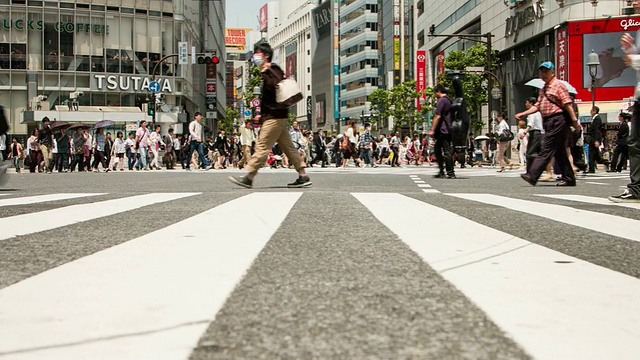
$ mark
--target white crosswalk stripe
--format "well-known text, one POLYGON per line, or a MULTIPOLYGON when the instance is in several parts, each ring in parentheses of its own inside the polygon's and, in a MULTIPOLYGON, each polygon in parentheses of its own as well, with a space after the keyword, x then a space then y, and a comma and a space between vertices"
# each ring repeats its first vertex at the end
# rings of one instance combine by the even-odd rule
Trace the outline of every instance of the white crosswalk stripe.
POLYGON ((542 217, 567 224, 580 227, 614 236, 636 241, 640 241, 640 221, 602 213, 572 208, 570 207, 552 204, 548 204, 488 194, 447 194, 447 195, 492 205, 498 206, 525 213, 542 217), (608 224, 604 228, 602 224, 608 224))
POLYGON ((29 355, 45 359, 89 359, 100 353, 103 358, 124 359, 185 359, 252 262, 280 225, 302 193, 255 193, 237 199, 165 228, 30 278, 0 291, 0 315, 3 325, 0 329, 0 352, 17 352, 23 349, 42 349, 29 355), (251 228, 243 230, 246 236, 239 240, 232 235, 235 229, 242 228, 251 223, 251 228), (223 230, 212 237, 210 231, 212 227, 223 230), (203 283, 215 283, 213 290, 203 283))
POLYGON ((11 206, 32 204, 55 201, 72 199, 86 197, 105 195, 104 193, 64 193, 62 194, 51 194, 31 196, 25 197, 5 199, 0 200, 0 207, 7 206, 11 206))
POLYGON ((640 322, 640 280, 588 263, 474 222, 434 206, 397 194, 354 194, 379 220, 393 231, 428 263, 476 303, 534 357, 542 359, 562 358, 601 359, 610 357, 612 353, 633 355, 640 353, 639 331, 637 326, 640 322), (408 211, 402 212, 387 211, 390 203, 408 211), (585 314, 598 314, 598 326, 585 314), (572 266, 554 263, 559 260, 573 262, 572 266), (606 306, 612 299, 616 299, 614 306, 606 306), (421 227, 411 226, 419 222, 421 227), (430 229, 426 236, 424 228, 430 229))
MULTIPOLYGON (((0 359, 76 359, 100 357, 106 359, 186 359, 257 257, 280 227, 296 225, 284 223, 286 217, 300 205, 303 192, 240 192, 234 199, 147 234, 63 264, 0 289, 0 359)), ((640 279, 532 242, 459 215, 441 207, 397 193, 350 193, 360 204, 463 295, 469 299, 533 358, 634 359, 640 351, 640 279), (390 211, 390 203, 403 211, 390 211)), ((21 196, 0 200, 0 208, 66 200, 95 201, 0 218, 0 240, 46 231, 107 216, 131 212, 132 216, 141 216, 136 210, 150 205, 192 197, 201 193, 153 193, 103 201, 97 193, 21 196)), ((541 223, 551 220, 626 239, 640 242, 640 221, 605 213, 607 208, 640 209, 640 204, 614 204, 603 198, 562 194, 539 194, 532 198, 560 200, 578 204, 603 205, 603 212, 487 194, 444 193, 470 203, 477 202, 537 216, 541 223)), ((439 190, 417 183, 421 193, 440 194, 439 190)))
POLYGON ((49 230, 77 223, 133 210, 150 205, 196 195, 199 193, 152 193, 150 194, 140 195, 123 199, 116 199, 93 203, 73 205, 62 208, 33 213, 18 215, 0 219, 0 226, 3 230, 0 234, 0 240, 5 240, 17 236, 26 235, 42 231, 49 230))
POLYGON ((568 194, 537 194, 537 196, 556 199, 572 201, 599 205, 610 206, 616 206, 629 208, 636 209, 640 209, 640 203, 616 203, 612 202, 607 199, 589 196, 568 194))

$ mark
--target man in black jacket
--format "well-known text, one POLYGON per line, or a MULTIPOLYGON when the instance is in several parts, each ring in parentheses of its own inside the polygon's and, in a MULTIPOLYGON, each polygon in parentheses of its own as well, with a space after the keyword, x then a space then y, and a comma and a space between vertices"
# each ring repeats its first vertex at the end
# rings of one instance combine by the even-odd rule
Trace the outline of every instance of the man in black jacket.
POLYGON ((70 142, 70 140, 68 136, 61 127, 59 134, 56 139, 56 145, 58 153, 57 172, 67 172, 69 169, 70 142))
POLYGON ((48 117, 44 117, 42 120, 43 127, 39 132, 38 139, 44 160, 44 166, 47 173, 52 173, 52 160, 53 136, 53 132, 50 126, 50 121, 48 117))
POLYGON ((313 146, 315 153, 315 157, 311 162, 310 166, 313 166, 316 162, 321 161, 321 167, 326 167, 326 144, 324 138, 323 130, 319 129, 313 136, 313 146))
POLYGON ((628 151, 627 138, 629 134, 629 127, 628 123, 631 118, 631 114, 623 112, 621 112, 618 118, 620 122, 616 140, 616 145, 614 149, 610 169, 606 172, 621 172, 624 165, 626 165, 628 157, 628 151))
POLYGON ((224 170, 226 168, 226 160, 230 154, 228 141, 224 130, 220 130, 215 140, 214 147, 218 150, 220 158, 220 164, 224 170))
POLYGON ((592 121, 588 127, 587 138, 585 139, 589 146, 589 154, 588 173, 595 173, 596 168, 598 163, 602 163, 602 160, 599 147, 602 142, 602 121, 599 114, 599 107, 595 106, 591 109, 592 121))
POLYGON ((246 167, 249 172, 243 177, 229 177, 229 181, 246 188, 251 188, 253 179, 261 167, 265 164, 271 148, 276 141, 298 173, 299 177, 287 186, 292 188, 310 187, 312 184, 305 170, 306 165, 299 152, 294 146, 288 128, 288 108, 276 101, 276 86, 285 78, 284 73, 280 67, 272 63, 273 50, 268 43, 258 43, 254 48, 254 54, 252 58, 253 64, 261 69, 263 82, 261 107, 261 113, 254 116, 254 121, 262 124, 260 133, 255 146, 255 152, 246 167))

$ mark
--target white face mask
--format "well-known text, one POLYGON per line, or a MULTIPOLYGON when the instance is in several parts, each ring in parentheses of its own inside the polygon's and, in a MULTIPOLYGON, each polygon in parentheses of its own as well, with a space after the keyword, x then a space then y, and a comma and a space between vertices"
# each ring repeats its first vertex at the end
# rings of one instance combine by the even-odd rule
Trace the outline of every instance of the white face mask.
POLYGON ((262 56, 263 55, 254 54, 252 59, 255 66, 260 67, 264 64, 264 60, 262 56))

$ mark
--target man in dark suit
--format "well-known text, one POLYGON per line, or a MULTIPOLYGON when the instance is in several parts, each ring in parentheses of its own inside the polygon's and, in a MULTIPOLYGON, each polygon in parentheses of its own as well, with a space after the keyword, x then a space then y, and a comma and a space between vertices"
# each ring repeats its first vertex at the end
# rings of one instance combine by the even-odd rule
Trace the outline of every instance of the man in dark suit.
POLYGON ((623 112, 622 111, 618 117, 620 122, 618 131, 616 139, 616 145, 614 149, 610 169, 606 172, 621 172, 624 165, 626 165, 628 157, 628 151, 627 138, 629 135, 629 127, 628 123, 631 118, 631 114, 623 112))
POLYGON ((226 168, 227 158, 230 154, 230 150, 226 135, 224 130, 220 130, 216 139, 214 146, 218 151, 220 155, 220 164, 224 170, 226 168))
POLYGON ((310 166, 314 166, 312 165, 321 160, 321 165, 323 168, 326 167, 326 144, 324 138, 324 134, 322 129, 320 129, 313 135, 313 146, 315 153, 315 157, 311 162, 310 166))
POLYGON ((598 163, 602 163, 602 160, 599 147, 602 142, 602 121, 599 114, 599 107, 594 106, 591 110, 592 121, 588 128, 586 140, 589 146, 589 164, 588 173, 595 173, 596 168, 598 163))

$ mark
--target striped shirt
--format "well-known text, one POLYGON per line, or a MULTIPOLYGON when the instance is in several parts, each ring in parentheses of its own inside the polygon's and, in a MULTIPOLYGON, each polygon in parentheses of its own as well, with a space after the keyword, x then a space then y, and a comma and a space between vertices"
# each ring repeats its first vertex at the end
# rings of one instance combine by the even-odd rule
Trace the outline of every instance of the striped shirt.
POLYGON ((539 110, 542 116, 545 117, 562 112, 562 109, 555 104, 560 104, 564 105, 572 103, 572 100, 569 95, 567 88, 563 85, 561 81, 554 77, 554 78, 540 90, 538 100, 535 105, 539 110))

